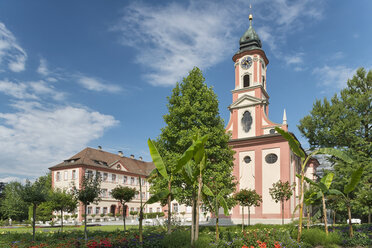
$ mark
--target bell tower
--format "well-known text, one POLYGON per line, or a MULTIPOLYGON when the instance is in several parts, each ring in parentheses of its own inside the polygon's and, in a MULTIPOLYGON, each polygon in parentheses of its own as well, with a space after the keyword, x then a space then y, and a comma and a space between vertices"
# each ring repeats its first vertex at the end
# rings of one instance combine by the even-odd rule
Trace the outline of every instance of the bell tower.
POLYGON ((269 62, 263 49, 261 41, 252 24, 253 18, 252 13, 249 16, 249 27, 239 40, 239 49, 233 57, 235 72, 235 86, 232 92, 233 98, 233 102, 228 108, 230 111, 230 121, 226 129, 232 133, 232 139, 237 139, 255 137, 267 134, 274 133, 273 126, 280 126, 268 120, 268 112, 269 96, 267 92, 267 82, 266 77, 267 67, 269 62))

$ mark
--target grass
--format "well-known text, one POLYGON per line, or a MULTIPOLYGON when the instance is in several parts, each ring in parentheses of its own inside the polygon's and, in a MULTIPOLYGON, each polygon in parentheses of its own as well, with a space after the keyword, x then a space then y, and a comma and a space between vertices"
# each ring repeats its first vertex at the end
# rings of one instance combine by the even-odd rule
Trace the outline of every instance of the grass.
MULTIPOLYGON (((91 231, 98 230, 108 232, 119 230, 122 231, 123 229, 123 225, 119 225, 91 226, 88 225, 88 231, 93 230, 91 231)), ((0 234, 5 232, 5 233, 9 232, 14 233, 14 232, 19 233, 32 233, 32 227, 17 227, 15 228, 0 228, 0 234)), ((48 232, 52 231, 55 232, 61 229, 59 228, 61 227, 37 227, 35 232, 48 232)), ((80 226, 64 226, 63 229, 65 231, 69 231, 78 230, 83 231, 84 229, 84 225, 80 226)), ((138 226, 126 225, 127 230, 132 229, 138 229, 138 226)), ((148 227, 144 226, 144 230, 148 227)))

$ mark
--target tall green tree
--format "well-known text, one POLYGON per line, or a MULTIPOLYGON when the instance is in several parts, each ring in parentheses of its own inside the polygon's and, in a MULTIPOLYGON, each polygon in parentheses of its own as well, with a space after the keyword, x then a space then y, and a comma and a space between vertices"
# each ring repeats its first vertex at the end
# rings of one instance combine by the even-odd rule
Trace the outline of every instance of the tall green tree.
POLYGON ((327 147, 332 147, 345 150, 358 162, 351 165, 338 160, 334 167, 335 171, 335 183, 340 191, 347 182, 346 178, 353 171, 357 169, 359 165, 364 165, 364 173, 362 177, 362 181, 372 183, 372 137, 371 130, 372 114, 371 110, 372 92, 372 70, 367 71, 363 68, 359 68, 353 78, 347 81, 347 87, 342 90, 339 94, 335 94, 329 102, 327 99, 316 101, 309 115, 305 116, 300 122, 299 129, 303 135, 307 138, 309 143, 312 148, 327 147))
MULTIPOLYGON (((168 172, 177 165, 177 161, 182 154, 192 143, 192 137, 197 134, 201 136, 207 135, 211 138, 206 142, 205 151, 207 159, 205 169, 201 179, 205 184, 213 177, 218 191, 225 190, 227 195, 233 193, 235 189, 235 181, 232 175, 233 163, 233 152, 228 145, 230 136, 225 132, 224 123, 219 114, 217 97, 212 88, 210 88, 205 84, 205 80, 200 69, 195 67, 183 81, 175 86, 170 97, 168 97, 168 113, 163 117, 166 125, 162 130, 156 142, 156 145, 166 165, 168 172)), ((192 200, 193 189, 189 188, 184 188, 184 178, 182 174, 177 174, 172 177, 173 182, 172 187, 179 192, 175 197, 177 201, 192 207, 192 200)), ((167 187, 167 181, 160 177, 156 177, 153 182, 152 193, 160 192, 167 187)))
POLYGON ((6 184, 3 192, 3 198, 0 205, 0 210, 2 213, 3 218, 21 221, 27 219, 28 210, 29 204, 24 201, 22 197, 22 192, 23 188, 21 183, 17 182, 8 182, 10 183, 6 184))
POLYGON ((50 193, 49 200, 51 204, 53 210, 58 211, 60 212, 61 220, 61 231, 63 231, 63 219, 64 221, 63 214, 64 212, 71 213, 75 211, 78 203, 76 198, 74 194, 66 191, 65 190, 55 189, 50 193))
POLYGON ((359 191, 357 195, 357 200, 360 204, 362 207, 367 208, 368 220, 368 224, 371 224, 371 217, 372 199, 372 184, 365 184, 359 191))
POLYGON ((274 200, 276 202, 281 202, 282 210, 282 224, 284 224, 284 202, 289 200, 292 195, 293 195, 293 191, 295 186, 295 184, 294 184, 291 186, 289 182, 282 182, 281 180, 277 181, 279 182, 273 183, 273 187, 269 189, 269 192, 271 196, 274 200))
POLYGON ((87 208, 89 204, 94 203, 98 203, 100 200, 101 190, 102 192, 100 185, 101 185, 101 181, 100 177, 90 176, 84 176, 80 186, 80 188, 73 187, 73 190, 74 194, 79 201, 83 204, 84 208, 84 234, 86 242, 88 238, 87 235, 87 208))
POLYGON ((22 199, 27 203, 32 205, 33 209, 33 218, 32 222, 33 230, 33 241, 35 241, 35 235, 36 211, 37 207, 42 203, 47 201, 48 194, 49 192, 44 186, 44 184, 42 180, 37 179, 34 183, 29 182, 27 179, 26 183, 23 187, 22 194, 22 199))
POLYGON ((112 197, 119 201, 121 203, 123 210, 123 219, 124 231, 126 231, 126 225, 125 220, 127 213, 127 207, 125 204, 129 202, 135 197, 136 191, 134 188, 126 187, 127 186, 118 185, 118 186, 114 188, 111 192, 112 197))

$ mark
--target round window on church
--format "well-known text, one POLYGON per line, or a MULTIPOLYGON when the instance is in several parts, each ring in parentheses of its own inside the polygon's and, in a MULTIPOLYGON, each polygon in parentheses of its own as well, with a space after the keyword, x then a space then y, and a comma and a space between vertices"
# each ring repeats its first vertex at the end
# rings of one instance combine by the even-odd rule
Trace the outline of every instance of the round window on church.
POLYGON ((244 162, 248 164, 249 162, 250 164, 251 160, 250 156, 245 156, 244 158, 244 162))
POLYGON ((275 129, 270 129, 269 132, 271 134, 275 134, 275 129))
POLYGON ((269 153, 271 154, 266 155, 265 160, 267 163, 272 164, 276 162, 278 158, 279 157, 275 154, 273 153, 269 153))

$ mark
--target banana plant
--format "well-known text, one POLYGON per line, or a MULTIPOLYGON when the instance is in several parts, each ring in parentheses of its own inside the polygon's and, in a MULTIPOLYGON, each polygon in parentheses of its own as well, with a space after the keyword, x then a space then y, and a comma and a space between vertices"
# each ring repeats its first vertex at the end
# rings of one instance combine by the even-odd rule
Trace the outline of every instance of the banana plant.
POLYGON ((207 139, 207 136, 204 136, 199 139, 195 140, 193 143, 184 153, 178 160, 175 167, 167 166, 165 164, 153 141, 151 139, 147 139, 151 157, 156 168, 156 174, 166 180, 168 185, 167 189, 165 189, 157 193, 150 197, 146 204, 150 204, 161 201, 167 199, 168 210, 168 214, 167 233, 170 234, 171 232, 171 201, 174 196, 176 192, 172 187, 172 181, 175 174, 180 172, 185 165, 197 154, 200 156, 200 152, 201 148, 204 152, 204 145, 207 139))
POLYGON ((351 219, 351 204, 350 193, 355 190, 361 179, 363 172, 364 168, 365 167, 361 166, 352 173, 350 178, 348 184, 344 186, 343 192, 340 191, 335 189, 331 189, 328 191, 332 194, 341 196, 342 198, 345 202, 347 207, 348 212, 349 226, 349 236, 353 238, 353 229, 351 219))
POLYGON ((304 192, 305 168, 309 161, 314 155, 319 154, 328 154, 336 157, 348 163, 352 163, 353 161, 351 158, 341 151, 336 149, 330 148, 321 148, 314 151, 308 155, 306 155, 300 144, 290 133, 285 131, 278 127, 274 127, 276 131, 283 136, 283 138, 287 140, 291 150, 294 154, 300 158, 300 188, 299 203, 300 201, 299 208, 299 219, 298 232, 297 241, 300 242, 302 232, 303 210, 304 203, 303 198, 304 192))
POLYGON ((186 185, 192 188, 192 200, 191 198, 192 206, 192 214, 191 237, 191 246, 194 247, 194 242, 198 240, 199 228, 199 222, 200 208, 203 188, 206 187, 203 183, 202 177, 207 163, 207 159, 205 151, 204 145, 207 139, 207 135, 199 139, 198 135, 193 136, 193 143, 191 147, 185 152, 183 156, 179 161, 179 163, 184 163, 188 160, 186 165, 184 166, 183 175, 186 185), (201 140, 200 145, 197 144, 198 140, 201 140), (195 148, 192 147, 195 146, 195 148))
MULTIPOLYGON (((310 184, 318 188, 319 190, 319 192, 317 194, 317 198, 321 198, 322 200, 322 204, 324 217, 325 231, 327 236, 328 236, 328 232, 327 213, 325 201, 325 195, 328 194, 332 194, 332 191, 329 190, 331 184, 334 176, 334 173, 329 173, 321 179, 320 182, 317 183, 306 177, 304 177, 305 181, 310 184)), ((300 178, 301 178, 301 175, 297 175, 299 174, 295 175, 300 178)))
POLYGON ((227 216, 229 215, 229 210, 227 204, 227 203, 224 197, 226 197, 226 193, 223 191, 213 193, 211 189, 206 185, 203 185, 202 189, 203 195, 204 193, 205 204, 208 204, 210 208, 213 212, 216 218, 216 224, 215 222, 216 228, 216 239, 218 242, 219 238, 219 209, 221 205, 224 211, 224 215, 227 216))

